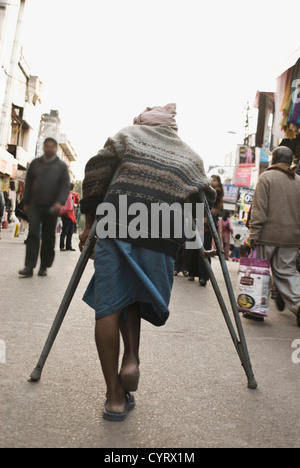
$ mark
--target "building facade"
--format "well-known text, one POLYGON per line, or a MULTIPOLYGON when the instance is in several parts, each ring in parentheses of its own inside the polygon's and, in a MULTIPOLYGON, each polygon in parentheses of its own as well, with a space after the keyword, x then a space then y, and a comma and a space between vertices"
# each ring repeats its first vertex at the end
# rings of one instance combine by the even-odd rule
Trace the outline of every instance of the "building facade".
POLYGON ((40 126, 37 147, 36 156, 38 157, 43 154, 43 147, 45 139, 50 137, 55 139, 59 143, 58 155, 67 165, 69 169, 71 178, 75 181, 75 177, 72 171, 72 163, 77 161, 77 155, 71 143, 66 134, 61 132, 61 121, 59 111, 55 110, 51 110, 49 114, 43 114, 40 122, 40 126))
POLYGON ((22 33, 26 0, 10 0, 10 2, 0 0, 0 190, 8 190, 11 180, 16 180, 24 177, 29 164, 35 156, 39 125, 40 115, 41 92, 42 84, 38 77, 31 75, 30 68, 23 55, 22 40, 22 33))

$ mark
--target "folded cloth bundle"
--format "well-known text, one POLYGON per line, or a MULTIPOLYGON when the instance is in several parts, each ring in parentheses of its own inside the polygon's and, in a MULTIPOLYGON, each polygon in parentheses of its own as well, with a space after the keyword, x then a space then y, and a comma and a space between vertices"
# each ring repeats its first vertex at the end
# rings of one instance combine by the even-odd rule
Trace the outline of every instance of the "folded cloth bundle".
POLYGON ((171 128, 178 133, 178 128, 177 123, 175 118, 177 114, 177 109, 176 104, 169 104, 165 106, 147 107, 139 116, 134 119, 134 125, 157 126, 162 125, 167 126, 171 128))

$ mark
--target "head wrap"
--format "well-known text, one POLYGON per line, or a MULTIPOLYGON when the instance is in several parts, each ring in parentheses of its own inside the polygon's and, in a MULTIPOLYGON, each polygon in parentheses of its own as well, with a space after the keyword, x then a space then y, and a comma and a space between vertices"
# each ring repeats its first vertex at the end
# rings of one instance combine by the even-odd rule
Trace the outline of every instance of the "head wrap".
POLYGON ((175 117, 177 114, 176 108, 177 108, 176 104, 169 104, 162 107, 161 106, 153 107, 152 108, 148 107, 137 117, 134 120, 134 125, 157 126, 163 125, 171 128, 178 133, 178 128, 175 117))

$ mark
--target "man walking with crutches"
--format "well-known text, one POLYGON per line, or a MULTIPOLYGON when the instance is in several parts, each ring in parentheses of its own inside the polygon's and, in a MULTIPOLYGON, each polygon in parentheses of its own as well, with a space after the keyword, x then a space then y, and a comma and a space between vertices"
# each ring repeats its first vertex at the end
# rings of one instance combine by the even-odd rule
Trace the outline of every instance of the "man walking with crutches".
POLYGON ((24 201, 24 212, 29 215, 29 234, 26 246, 26 253, 25 268, 18 273, 24 277, 32 277, 37 264, 40 247, 40 235, 42 227, 41 264, 39 272, 39 276, 43 277, 47 276, 47 269, 51 267, 53 263, 55 254, 55 236, 58 216, 70 193, 70 181, 68 169, 66 164, 58 158, 57 154, 58 144, 53 138, 47 138, 44 144, 44 155, 40 158, 35 159, 30 166, 27 174, 24 201))
POLYGON ((184 200, 189 200, 189 206, 200 201, 206 212, 198 213, 198 221, 206 215, 217 249, 236 325, 236 330, 208 259, 209 252, 205 252, 198 227, 188 231, 187 240, 195 235, 215 293, 233 342, 248 379, 248 388, 253 390, 257 387, 229 273, 210 208, 216 196, 206 176, 201 158, 177 136, 176 106, 172 104, 164 107, 148 108, 134 121, 134 126, 125 129, 108 141, 103 150, 87 164, 84 185, 84 197, 81 203, 82 212, 86 214, 86 229, 79 239, 82 252, 66 291, 37 364, 31 375, 31 383, 40 381, 44 367, 68 310, 89 259, 93 253, 95 261, 95 274, 83 299, 96 311, 96 341, 107 388, 107 398, 103 414, 104 418, 110 421, 123 421, 135 406, 135 399, 131 393, 138 389, 140 374, 139 344, 142 318, 156 326, 163 326, 169 318, 169 303, 173 282, 174 260, 178 246, 182 242, 179 225, 186 224, 185 214, 180 209, 172 232, 166 235, 156 221, 152 224, 152 217, 149 225, 149 208, 169 204, 171 211, 184 200), (124 356, 119 370, 120 330, 124 341, 124 356), (129 222, 129 214, 145 213, 129 222), (94 254, 96 231, 99 239, 94 254), (110 235, 104 226, 114 232, 119 233, 110 235), (109 212, 114 216, 103 216, 109 212))
MULTIPOLYGON (((96 311, 96 341, 104 375, 107 386, 107 400, 104 410, 104 419, 111 421, 123 421, 130 410, 134 408, 135 400, 131 393, 138 389, 140 374, 140 364, 139 353, 141 322, 142 318, 156 326, 162 326, 167 322, 169 315, 169 304, 173 283, 174 261, 178 247, 185 241, 172 236, 164 239, 161 230, 158 238, 154 239, 144 235, 138 239, 120 235, 116 238, 98 239, 95 255, 95 274, 83 299, 96 311), (123 338, 125 351, 119 372, 120 330, 123 338)), ((172 104, 164 107, 148 108, 134 121, 135 125, 127 128, 108 141, 104 149, 88 163, 83 187, 84 195, 81 205, 82 212, 86 214, 86 229, 81 238, 81 250, 84 245, 94 222, 98 205, 104 201, 119 209, 119 195, 125 197, 130 205, 142 204, 149 214, 154 203, 171 205, 173 203, 183 204, 190 199, 200 202, 199 194, 203 189, 213 202, 216 194, 210 187, 210 181, 205 174, 203 162, 199 155, 180 139, 175 118, 176 106, 172 104), (108 188, 112 178, 119 165, 119 174, 115 182, 108 188)), ((119 229, 127 228, 120 218, 117 223, 119 229)), ((151 225, 147 231, 151 233, 151 225)))

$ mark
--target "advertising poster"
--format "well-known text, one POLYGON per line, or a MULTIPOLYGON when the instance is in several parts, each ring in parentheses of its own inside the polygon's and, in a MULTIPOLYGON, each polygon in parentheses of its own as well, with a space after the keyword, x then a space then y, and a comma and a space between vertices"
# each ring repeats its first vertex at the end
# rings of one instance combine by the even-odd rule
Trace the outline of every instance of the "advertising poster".
POLYGON ((229 203, 236 204, 239 192, 239 187, 234 186, 236 185, 225 184, 223 185, 224 193, 224 202, 229 203))
POLYGON ((249 167, 249 166, 253 167, 256 165, 255 160, 255 147, 245 146, 240 146, 239 151, 239 166, 245 166, 249 167))
POLYGON ((260 162, 259 175, 261 175, 269 166, 270 155, 270 151, 268 149, 264 148, 261 149, 260 162))
POLYGON ((252 172, 252 167, 238 167, 240 168, 236 168, 235 177, 235 186, 240 187, 247 187, 251 186, 252 172))
POLYGON ((249 188, 243 188, 239 189, 238 199, 237 204, 238 206, 251 205, 252 203, 255 191, 254 189, 247 187, 249 188))

